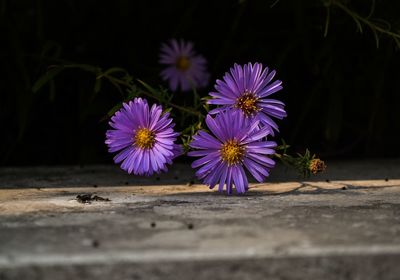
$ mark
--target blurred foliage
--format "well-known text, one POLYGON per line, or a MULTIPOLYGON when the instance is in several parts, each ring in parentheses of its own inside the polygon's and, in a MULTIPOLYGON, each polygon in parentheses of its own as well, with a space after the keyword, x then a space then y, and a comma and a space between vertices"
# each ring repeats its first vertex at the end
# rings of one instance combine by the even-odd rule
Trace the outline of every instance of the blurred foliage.
POLYGON ((0 0, 0 30, 4 40, 0 47, 1 75, 0 127, 2 131, 0 157, 2 165, 93 163, 110 162, 104 143, 104 133, 108 126, 106 113, 112 114, 122 102, 139 95, 151 96, 151 102, 173 104, 171 112, 176 119, 178 129, 183 130, 182 143, 188 143, 193 132, 202 126, 202 116, 196 112, 205 112, 201 101, 213 87, 212 81, 208 88, 196 92, 176 93, 169 92, 157 73, 163 68, 157 63, 160 44, 170 38, 184 38, 194 42, 196 50, 207 58, 213 81, 222 76, 234 63, 261 62, 278 71, 278 78, 284 82, 284 89, 275 97, 287 103, 288 118, 280 122, 282 135, 297 150, 304 151, 302 158, 307 154, 305 147, 309 146, 323 157, 399 156, 400 110, 396 109, 400 102, 399 41, 400 1, 351 1, 329 0, 299 1, 291 0, 269 1, 264 0, 220 1, 159 1, 156 5, 147 1, 134 1, 118 0, 111 2, 66 0, 54 1, 0 0))

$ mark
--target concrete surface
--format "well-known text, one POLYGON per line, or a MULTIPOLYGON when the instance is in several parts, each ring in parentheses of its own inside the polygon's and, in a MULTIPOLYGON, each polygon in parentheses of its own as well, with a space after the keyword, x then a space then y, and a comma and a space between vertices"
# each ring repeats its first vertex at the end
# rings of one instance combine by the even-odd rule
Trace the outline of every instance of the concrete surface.
POLYGON ((328 171, 305 182, 281 167, 276 168, 266 184, 252 184, 249 193, 243 196, 227 196, 211 190, 195 181, 191 169, 179 164, 167 174, 145 178, 126 175, 115 166, 16 168, 0 168, 0 280, 19 279, 94 279, 98 280, 129 279, 378 279, 400 279, 400 160, 369 161, 328 162, 328 171), (96 200, 89 203, 80 203, 75 197, 86 194, 94 195, 111 201, 96 200))

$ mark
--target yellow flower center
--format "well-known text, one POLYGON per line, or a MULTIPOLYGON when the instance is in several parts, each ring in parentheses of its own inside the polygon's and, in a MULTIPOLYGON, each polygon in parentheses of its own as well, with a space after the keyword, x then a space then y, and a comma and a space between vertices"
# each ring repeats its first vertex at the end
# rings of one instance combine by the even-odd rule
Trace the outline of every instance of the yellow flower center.
POLYGON ((257 106, 257 97, 253 94, 249 92, 246 92, 240 96, 236 101, 235 107, 241 109, 246 116, 249 116, 260 110, 257 106))
POLYGON ((239 145, 239 143, 235 140, 228 140, 228 141, 221 145, 221 154, 222 160, 228 163, 228 165, 233 165, 239 163, 242 159, 244 155, 245 148, 239 145))
POLYGON ((136 134, 134 138, 134 144, 139 147, 143 149, 149 149, 153 147, 155 142, 155 136, 153 132, 147 128, 139 128, 136 132, 136 134))
POLYGON ((176 62, 176 66, 178 70, 182 71, 186 71, 190 66, 191 65, 190 61, 187 57, 183 56, 182 56, 178 58, 176 62))

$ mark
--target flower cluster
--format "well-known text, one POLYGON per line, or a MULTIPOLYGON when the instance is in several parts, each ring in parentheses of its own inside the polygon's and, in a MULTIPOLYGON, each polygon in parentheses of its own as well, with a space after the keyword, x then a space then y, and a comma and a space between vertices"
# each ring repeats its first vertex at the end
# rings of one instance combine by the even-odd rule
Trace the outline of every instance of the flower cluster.
POLYGON ((196 175, 212 188, 219 182, 219 190, 222 191, 225 184, 228 195, 232 192, 232 186, 234 185, 237 193, 244 193, 248 188, 248 181, 244 170, 244 166, 257 181, 262 182, 269 174, 270 169, 276 164, 269 156, 275 153, 276 142, 265 140, 268 135, 274 135, 274 130, 278 131, 278 127, 271 117, 281 119, 286 116, 283 103, 275 99, 269 99, 268 96, 282 89, 281 81, 272 81, 276 71, 269 72, 268 68, 263 69, 262 64, 256 63, 249 63, 242 66, 235 64, 223 78, 223 81, 216 80, 215 91, 210 93, 211 98, 207 103, 221 106, 210 111, 206 119, 206 123, 213 136, 201 130, 190 146, 200 151, 189 152, 189 156, 204 156, 192 164, 193 169, 201 166, 196 175), (215 118, 210 117, 215 114, 215 118))
MULTIPOLYGON (((198 158, 193 162, 192 167, 197 169, 196 176, 212 189, 217 185, 219 191, 226 190, 229 195, 235 189, 237 193, 244 193, 248 188, 247 170, 258 182, 263 182, 276 163, 270 158, 275 152, 276 143, 267 139, 280 129, 273 118, 281 119, 286 116, 283 102, 269 97, 282 89, 282 82, 274 79, 276 71, 271 71, 259 63, 249 63, 242 66, 236 64, 224 75, 222 80, 216 80, 215 90, 209 93, 210 97, 207 104, 219 106, 210 111, 204 119, 209 131, 198 130, 189 146, 192 150, 187 155, 198 158)), ((124 103, 122 108, 111 119, 110 124, 112 128, 106 132, 106 142, 110 152, 118 152, 114 159, 126 172, 141 175, 149 175, 167 170, 167 166, 174 158, 182 153, 182 147, 176 143, 178 133, 174 131, 174 124, 168 113, 163 113, 161 106, 155 104, 150 107, 145 99, 136 98, 128 103, 124 103)), ((183 91, 206 86, 209 75, 206 70, 206 59, 194 52, 192 43, 172 40, 168 44, 164 44, 161 49, 160 62, 168 67, 161 72, 161 77, 169 82, 170 90, 175 91, 179 88, 183 91)))

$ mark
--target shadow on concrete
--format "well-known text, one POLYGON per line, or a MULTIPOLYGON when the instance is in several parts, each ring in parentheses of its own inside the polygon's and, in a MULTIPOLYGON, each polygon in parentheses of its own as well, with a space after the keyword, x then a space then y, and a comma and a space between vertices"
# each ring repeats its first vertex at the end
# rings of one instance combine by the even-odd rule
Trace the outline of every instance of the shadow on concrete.
POLYGON ((109 187, 118 186, 130 186, 134 185, 138 186, 157 185, 178 185, 192 183, 196 182, 194 172, 188 165, 176 164, 167 173, 155 174, 149 177, 132 175, 125 172, 115 165, 96 165, 84 167, 73 166, 51 167, 0 168, 0 189, 19 188, 57 188, 80 187, 100 187, 105 186, 109 187))
MULTIPOLYGON (((130 186, 167 185, 184 185, 188 184, 199 183, 195 177, 195 171, 187 164, 178 164, 172 165, 168 173, 158 174, 148 177, 137 176, 128 174, 115 165, 97 165, 82 167, 73 166, 55 167, 31 167, 17 168, 9 167, 0 169, 0 189, 19 188, 60 188, 71 187, 130 186)), ((400 179, 400 159, 384 159, 379 160, 357 160, 337 161, 327 162, 328 167, 326 172, 308 178, 307 181, 363 180, 383 180, 400 179)), ((267 182, 300 182, 305 180, 295 172, 282 165, 278 164, 271 172, 271 176, 267 180, 267 182)), ((255 181, 249 178, 251 183, 255 183, 255 181)))
MULTIPOLYGON (((202 192, 181 192, 171 193, 165 194, 165 197, 188 196, 194 196, 198 197, 205 196, 203 197, 217 196, 229 198, 232 197, 238 198, 269 196, 301 195, 309 195, 332 194, 361 195, 359 194, 361 193, 356 191, 361 190, 371 189, 371 186, 361 186, 353 185, 348 181, 340 183, 335 183, 336 187, 334 188, 331 187, 327 188, 316 186, 315 184, 311 185, 307 182, 299 182, 300 186, 295 186, 291 189, 286 189, 284 190, 275 188, 270 190, 266 189, 260 190, 254 187, 250 188, 250 190, 244 194, 237 194, 234 189, 233 194, 228 195, 225 190, 222 192, 218 192, 215 187, 214 189, 202 192)), ((382 188, 399 187, 399 184, 393 184, 387 183, 383 184, 384 180, 382 180, 382 185, 375 184, 372 188, 382 188)), ((206 186, 205 189, 209 189, 206 186)))

